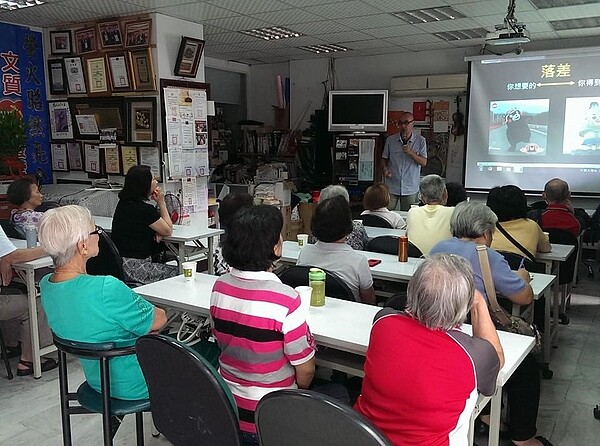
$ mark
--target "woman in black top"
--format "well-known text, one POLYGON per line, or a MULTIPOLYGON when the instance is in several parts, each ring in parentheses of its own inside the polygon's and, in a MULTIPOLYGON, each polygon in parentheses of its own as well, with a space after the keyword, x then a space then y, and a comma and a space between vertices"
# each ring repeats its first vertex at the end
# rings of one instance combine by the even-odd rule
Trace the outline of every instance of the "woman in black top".
POLYGON ((112 228, 112 238, 123 258, 123 267, 128 281, 146 284, 178 275, 178 267, 159 263, 153 263, 151 256, 156 246, 164 237, 172 234, 173 225, 166 207, 164 195, 148 166, 141 165, 130 168, 126 176, 123 189, 119 195, 120 200, 114 214, 112 228), (156 202, 158 208, 146 202, 150 199, 156 202))

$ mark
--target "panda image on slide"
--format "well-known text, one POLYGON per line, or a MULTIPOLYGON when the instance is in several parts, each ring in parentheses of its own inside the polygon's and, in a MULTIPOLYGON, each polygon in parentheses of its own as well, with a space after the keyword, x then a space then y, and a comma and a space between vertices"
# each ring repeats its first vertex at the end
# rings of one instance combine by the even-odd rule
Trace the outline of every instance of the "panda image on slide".
POLYGON ((516 150, 516 144, 519 142, 530 143, 531 132, 523 114, 520 110, 513 108, 504 115, 504 123, 507 127, 506 133, 507 139, 510 144, 508 151, 511 152, 516 150))
POLYGON ((587 146, 586 149, 596 149, 600 148, 600 105, 595 101, 590 103, 589 107, 586 113, 586 119, 583 128, 579 133, 579 134, 583 139, 582 145, 587 146))

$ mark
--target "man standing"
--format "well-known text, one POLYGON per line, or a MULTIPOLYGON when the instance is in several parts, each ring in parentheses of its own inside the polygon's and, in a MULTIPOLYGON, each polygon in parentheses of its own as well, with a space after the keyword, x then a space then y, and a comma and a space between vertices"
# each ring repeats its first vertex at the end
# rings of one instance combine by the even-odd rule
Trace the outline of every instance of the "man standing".
POLYGON ((390 190, 390 202, 388 207, 391 211, 397 208, 400 200, 400 210, 410 210, 410 205, 415 203, 419 188, 419 180, 421 168, 427 164, 427 158, 426 141, 424 137, 413 133, 414 117, 410 112, 405 112, 400 115, 398 124, 401 131, 387 138, 382 156, 384 178, 387 178, 386 183, 390 190))

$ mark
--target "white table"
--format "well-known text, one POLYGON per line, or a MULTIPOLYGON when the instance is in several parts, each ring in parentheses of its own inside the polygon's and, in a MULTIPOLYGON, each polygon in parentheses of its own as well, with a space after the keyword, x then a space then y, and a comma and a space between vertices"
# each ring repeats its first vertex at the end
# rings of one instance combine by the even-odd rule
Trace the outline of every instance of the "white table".
POLYGON ((397 229, 389 228, 382 228, 378 227, 364 226, 368 237, 370 239, 381 236, 391 236, 398 237, 406 235, 406 230, 397 229))
MULTIPOLYGON (((27 293, 31 339, 32 347, 34 378, 39 379, 41 376, 41 356, 55 351, 56 347, 52 344, 40 350, 38 321, 37 302, 38 295, 36 286, 35 271, 44 268, 53 267, 53 262, 49 255, 41 258, 18 264, 14 264, 13 268, 25 283, 27 287, 27 293)), ((26 248, 26 240, 10 239, 17 248, 26 248)))
MULTIPOLYGON (((326 306, 318 308, 311 307, 309 312, 311 330, 317 344, 355 355, 365 356, 368 345, 372 323, 375 315, 381 308, 359 303, 330 298, 326 298, 326 306)), ((182 275, 139 287, 134 290, 149 301, 159 305, 163 305, 205 316, 209 314, 211 291, 217 277, 205 274, 197 274, 194 281, 186 281, 182 275)), ((507 381, 532 348, 534 343, 533 338, 505 332, 497 332, 504 350, 505 363, 498 376, 496 392, 491 398, 490 445, 498 445, 502 388, 507 381)), ((480 411, 490 397, 481 397, 475 411, 480 411)), ((466 324, 461 328, 471 335, 471 326, 466 324)), ((341 370, 345 371, 342 364, 341 370)))
MULTIPOLYGON (((205 226, 193 223, 189 225, 174 225, 172 235, 162 238, 166 245, 179 259, 179 270, 181 274, 183 270, 182 263, 191 258, 196 257, 200 254, 206 253, 208 264, 208 273, 214 274, 214 261, 213 257, 214 249, 214 237, 224 233, 223 229, 218 229, 208 228, 205 226), (208 239, 208 249, 204 248, 199 240, 208 239), (186 243, 190 243, 193 249, 186 252, 186 243)), ((97 225, 110 232, 112 228, 112 217, 93 216, 97 225)))

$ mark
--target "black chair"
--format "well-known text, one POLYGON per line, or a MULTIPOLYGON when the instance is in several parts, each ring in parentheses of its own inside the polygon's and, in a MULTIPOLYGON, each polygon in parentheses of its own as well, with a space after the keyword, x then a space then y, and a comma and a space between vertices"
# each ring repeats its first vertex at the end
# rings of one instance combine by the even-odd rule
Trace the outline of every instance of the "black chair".
POLYGON ((125 277, 122 258, 116 246, 106 231, 102 231, 99 235, 99 251, 97 256, 89 259, 87 262, 86 267, 87 273, 91 275, 109 275, 124 281, 125 277))
MULTIPOLYGON (((325 292, 326 296, 351 301, 357 301, 348 285, 333 273, 321 268, 326 274, 326 287, 325 292)), ((309 270, 314 266, 302 266, 294 265, 278 273, 280 280, 285 284, 294 288, 298 286, 306 286, 309 284, 308 277, 309 270)))
POLYGON ((388 298, 384 304, 384 308, 385 307, 391 308, 400 311, 404 311, 406 307, 407 301, 407 292, 401 292, 395 294, 388 298))
MULTIPOLYGON (((368 242, 366 249, 368 251, 385 254, 398 255, 399 245, 398 237, 387 235, 385 236, 379 236, 372 239, 368 242)), ((408 251, 408 257, 419 258, 423 256, 422 252, 409 240, 408 251)))
POLYGON ((9 362, 7 349, 3 339, 2 330, 0 326, 0 348, 3 358, 4 363, 7 371, 7 378, 10 380, 14 379, 13 378, 13 374, 11 368, 10 362, 9 362))
MULTIPOLYGON (((512 252, 504 251, 496 251, 500 254, 506 259, 509 265, 512 270, 518 270, 519 267, 524 256, 516 254, 512 252)), ((526 256, 523 265, 528 272, 545 273, 545 268, 543 264, 540 264, 532 261, 528 258, 526 256)))
POLYGON ((368 420, 349 406, 343 404, 332 398, 316 392, 307 390, 281 390, 270 393, 262 398, 255 413, 255 420, 261 446, 304 446, 308 445, 333 446, 359 445, 364 446, 391 446, 391 442, 368 420))
POLYGON ((156 428, 175 446, 194 445, 218 445, 235 446, 240 445, 240 434, 237 408, 230 390, 217 372, 201 355, 172 338, 162 335, 147 335, 139 338, 136 343, 138 359, 148 385, 152 414, 156 428))
POLYGON ((0 219, 0 226, 4 231, 7 237, 17 239, 25 240, 24 232, 20 230, 16 227, 12 221, 5 219, 0 219))
POLYGON ((361 218, 364 226, 384 228, 393 228, 392 224, 383 218, 379 216, 371 214, 367 214, 365 215, 361 215, 360 219, 361 218))
POLYGON ((117 347, 114 342, 98 343, 86 343, 62 339, 53 333, 54 343, 58 350, 59 380, 63 437, 63 445, 68 446, 72 444, 71 434, 70 415, 77 414, 102 413, 103 421, 103 445, 108 446, 113 444, 112 440, 116 431, 111 426, 111 417, 122 417, 128 414, 136 414, 136 434, 138 446, 143 446, 144 442, 143 431, 143 419, 142 412, 150 410, 150 400, 123 400, 110 397, 110 374, 109 363, 112 358, 135 354, 135 346, 117 347), (82 359, 98 360, 100 369, 101 387, 101 393, 97 392, 86 382, 82 383, 75 393, 68 391, 69 387, 67 367, 67 353, 82 359), (77 400, 78 405, 72 405, 71 401, 77 400))
POLYGON ((567 300, 570 299, 570 293, 571 285, 574 279, 577 262, 579 247, 579 239, 569 232, 561 229, 551 228, 544 228, 544 231, 548 232, 550 243, 570 245, 574 246, 574 250, 565 261, 560 263, 559 279, 559 284, 561 287, 561 298, 559 315, 561 324, 569 324, 569 319, 566 313, 567 300))

